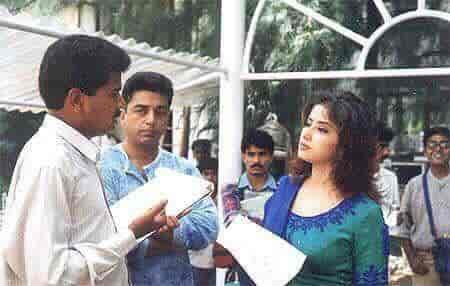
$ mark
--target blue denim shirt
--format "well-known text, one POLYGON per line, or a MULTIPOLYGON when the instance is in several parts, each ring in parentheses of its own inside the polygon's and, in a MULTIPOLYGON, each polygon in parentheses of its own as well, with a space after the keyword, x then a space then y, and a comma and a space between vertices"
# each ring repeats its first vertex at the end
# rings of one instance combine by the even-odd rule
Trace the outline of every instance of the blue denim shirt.
MULTIPOLYGON (((149 240, 145 240, 127 255, 130 277, 134 286, 147 285, 176 286, 193 285, 193 275, 187 251, 188 249, 197 250, 204 248, 211 242, 216 241, 218 230, 217 210, 211 199, 207 198, 194 205, 191 212, 180 220, 180 224, 174 231, 174 243, 184 250, 156 256, 146 257, 144 255, 149 244, 149 240)), ((120 144, 103 150, 99 165, 109 206, 113 204, 138 187, 155 177, 155 170, 159 167, 169 168, 188 175, 200 176, 199 171, 187 160, 161 149, 153 162, 143 168, 144 174, 138 171, 128 158, 120 144)))
POLYGON ((269 173, 263 186, 259 191, 256 191, 251 185, 248 179, 247 173, 245 171, 240 177, 238 181, 237 187, 240 193, 241 199, 241 200, 248 199, 259 196, 260 194, 264 192, 268 192, 273 193, 277 188, 277 184, 273 176, 269 173))

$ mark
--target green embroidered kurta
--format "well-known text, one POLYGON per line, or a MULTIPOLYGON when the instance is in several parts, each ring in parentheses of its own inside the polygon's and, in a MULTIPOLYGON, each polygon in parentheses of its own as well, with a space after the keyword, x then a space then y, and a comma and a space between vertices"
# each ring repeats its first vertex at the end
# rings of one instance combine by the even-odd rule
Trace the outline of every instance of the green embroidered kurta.
POLYGON ((376 285, 387 285, 387 266, 389 249, 388 240, 388 228, 384 223, 380 207, 365 195, 357 195, 344 200, 340 204, 328 211, 319 215, 311 217, 302 217, 290 212, 285 232, 285 239, 308 256, 303 269, 288 285, 293 286, 318 285, 322 286, 331 285, 363 285, 367 286, 376 285))

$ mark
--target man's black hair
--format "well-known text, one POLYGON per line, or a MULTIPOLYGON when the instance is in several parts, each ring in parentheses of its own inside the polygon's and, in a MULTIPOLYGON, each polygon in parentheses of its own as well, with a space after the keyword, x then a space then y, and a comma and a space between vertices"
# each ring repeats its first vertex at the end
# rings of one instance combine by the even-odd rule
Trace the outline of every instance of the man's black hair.
POLYGON ((437 127, 433 127, 426 130, 424 132, 423 142, 424 146, 426 146, 428 139, 434 135, 441 135, 445 137, 449 140, 450 140, 450 132, 448 128, 447 127, 439 126, 435 126, 437 127))
POLYGON ((375 126, 376 130, 374 131, 376 131, 377 141, 382 142, 390 143, 394 137, 394 133, 393 129, 385 125, 385 123, 378 121, 375 126))
POLYGON ((252 128, 247 131, 244 136, 241 142, 241 153, 245 153, 248 148, 253 145, 254 146, 258 148, 265 149, 269 151, 269 153, 273 154, 274 150, 274 142, 272 137, 266 132, 262 130, 252 128))
POLYGON ((211 150, 211 141, 208 139, 196 139, 192 144, 191 149, 194 150, 201 149, 199 150, 204 150, 204 151, 209 153, 211 150))
POLYGON ((122 96, 126 104, 130 102, 135 92, 140 91, 148 91, 160 94, 161 96, 166 97, 168 101, 168 105, 170 106, 173 96, 173 88, 171 80, 165 76, 161 74, 154 72, 137 72, 128 79, 123 87, 122 96))
POLYGON ((39 77, 39 88, 40 94, 45 104, 48 109, 60 109, 64 106, 64 102, 68 92, 72 88, 78 88, 87 95, 91 96, 95 95, 95 90, 106 84, 110 79, 111 73, 116 72, 122 73, 130 66, 130 58, 124 50, 108 41, 100 38, 84 35, 72 35, 60 39, 49 46, 45 53, 40 66, 39 77))
POLYGON ((209 169, 211 170, 215 170, 217 173, 218 167, 218 160, 215 158, 208 158, 203 160, 202 160, 198 163, 197 167, 200 172, 202 172, 209 169))

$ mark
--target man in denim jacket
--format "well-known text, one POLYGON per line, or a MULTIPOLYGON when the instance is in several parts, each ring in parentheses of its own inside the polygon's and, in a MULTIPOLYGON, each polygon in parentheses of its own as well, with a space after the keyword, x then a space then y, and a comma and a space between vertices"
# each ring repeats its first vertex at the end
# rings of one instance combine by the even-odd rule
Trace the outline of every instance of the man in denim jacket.
MULTIPOLYGON (((154 178, 156 169, 160 167, 168 168, 191 176, 200 176, 198 170, 186 160, 166 151, 159 147, 159 141, 167 128, 169 115, 169 108, 173 93, 172 83, 169 79, 160 74, 149 72, 143 72, 134 74, 125 84, 122 96, 124 105, 120 117, 120 121, 124 131, 124 142, 108 149, 103 152, 100 163, 100 168, 109 205, 113 204, 141 185, 154 178)), ((216 239, 218 230, 217 213, 216 208, 210 198, 206 198, 193 206, 192 210, 180 220, 180 224, 176 229, 145 240, 127 256, 130 275, 133 285, 148 285, 187 286, 194 285, 192 268, 189 262, 188 250, 200 250, 216 239)))

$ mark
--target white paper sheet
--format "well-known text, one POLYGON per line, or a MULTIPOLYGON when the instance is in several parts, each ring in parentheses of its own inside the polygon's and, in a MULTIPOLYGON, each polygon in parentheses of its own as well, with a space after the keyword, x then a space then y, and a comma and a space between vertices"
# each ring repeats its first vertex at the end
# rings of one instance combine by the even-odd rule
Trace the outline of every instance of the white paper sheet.
POLYGON ((229 226, 220 234, 218 242, 228 249, 247 273, 258 286, 266 286, 285 285, 295 277, 301 269, 307 256, 284 240, 265 229, 242 216, 238 215, 233 220, 229 226))
POLYGON ((264 207, 267 200, 272 196, 272 192, 265 192, 257 196, 249 199, 241 200, 240 204, 241 208, 241 210, 243 210, 251 217, 253 217, 258 218, 262 220, 264 216, 264 207))
POLYGON ((148 209, 155 205, 160 201, 166 199, 168 203, 165 210, 167 215, 172 216, 177 216, 203 197, 210 193, 210 187, 211 183, 201 178, 190 176, 165 168, 158 168, 154 179, 131 192, 112 206, 111 211, 118 229, 126 229, 133 220, 141 215, 148 209))

